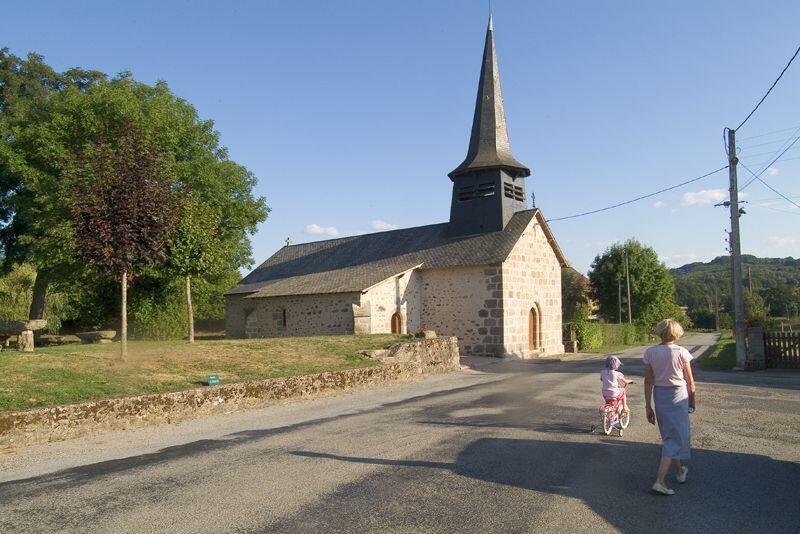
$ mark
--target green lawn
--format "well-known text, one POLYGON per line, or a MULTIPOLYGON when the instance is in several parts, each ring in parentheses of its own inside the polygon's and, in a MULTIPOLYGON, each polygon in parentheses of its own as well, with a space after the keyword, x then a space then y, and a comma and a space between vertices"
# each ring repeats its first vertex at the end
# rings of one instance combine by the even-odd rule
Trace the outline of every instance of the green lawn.
POLYGON ((119 360, 119 343, 90 345, 73 344, 37 348, 35 353, 22 353, 11 349, 0 352, 0 412, 153 392, 175 391, 199 386, 208 375, 215 374, 225 383, 336 370, 373 365, 378 363, 357 354, 361 350, 384 348, 408 336, 386 335, 358 335, 240 340, 201 340, 190 346, 186 341, 129 341, 129 358, 124 362, 119 360))
POLYGON ((733 368, 736 364, 736 348, 735 341, 729 333, 723 335, 707 355, 698 362, 700 366, 711 368, 733 368))

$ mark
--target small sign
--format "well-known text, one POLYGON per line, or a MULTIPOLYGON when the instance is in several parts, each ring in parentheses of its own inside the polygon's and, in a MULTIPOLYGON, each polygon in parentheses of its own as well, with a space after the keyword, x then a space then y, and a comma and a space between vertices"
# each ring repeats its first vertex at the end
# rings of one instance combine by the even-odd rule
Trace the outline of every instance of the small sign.
POLYGON ((209 386, 215 385, 219 385, 221 383, 220 378, 216 375, 210 375, 207 377, 206 384, 209 386))

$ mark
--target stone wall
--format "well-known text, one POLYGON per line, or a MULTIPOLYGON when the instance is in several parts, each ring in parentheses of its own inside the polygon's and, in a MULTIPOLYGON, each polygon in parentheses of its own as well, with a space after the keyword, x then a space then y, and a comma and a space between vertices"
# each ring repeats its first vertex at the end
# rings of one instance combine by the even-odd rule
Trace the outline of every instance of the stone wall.
POLYGON ((422 297, 421 320, 429 330, 434 330, 440 335, 457 336, 459 340, 459 349, 463 355, 503 356, 503 317, 501 301, 502 293, 502 279, 499 266, 472 266, 454 268, 422 270, 422 297))
POLYGON ((370 308, 370 333, 391 333, 391 318, 394 313, 399 313, 401 317, 401 333, 416 334, 420 328, 420 309, 421 305, 420 290, 420 274, 416 269, 397 276, 392 277, 371 288, 362 295, 361 300, 362 308, 368 303, 370 308))
POLYGON ((237 295, 226 296, 226 338, 250 338, 347 334, 354 332, 353 305, 359 303, 360 293, 342 293, 336 294, 288 296, 250 299, 237 295))
POLYGON ((533 219, 502 265, 502 306, 504 313, 504 353, 527 358, 539 354, 562 354, 564 351, 561 320, 561 266, 543 230, 537 220, 533 219), (539 319, 539 334, 537 342, 537 350, 531 351, 529 347, 529 315, 532 308, 536 308, 539 319))
POLYGON ((339 392, 387 385, 392 383, 415 380, 427 374, 448 372, 460 369, 457 339, 441 337, 394 345, 389 349, 397 356, 391 362, 368 367, 308 375, 286 377, 201 388, 172 393, 152 394, 134 397, 109 399, 92 402, 0 414, 0 447, 49 442, 131 428, 173 423, 205 416, 267 406, 283 399, 302 398, 334 394, 339 392))

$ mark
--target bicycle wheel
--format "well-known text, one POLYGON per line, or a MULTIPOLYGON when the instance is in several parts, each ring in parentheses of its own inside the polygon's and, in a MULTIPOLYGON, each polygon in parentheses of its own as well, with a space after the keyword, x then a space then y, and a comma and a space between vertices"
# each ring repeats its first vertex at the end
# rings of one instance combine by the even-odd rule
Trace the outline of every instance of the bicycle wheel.
POLYGON ((628 426, 630 421, 630 412, 628 411, 623 411, 619 419, 621 428, 625 430, 628 426))
POLYGON ((605 409, 603 412, 603 430, 605 435, 610 435, 612 431, 613 427, 613 420, 614 414, 611 409, 605 409))

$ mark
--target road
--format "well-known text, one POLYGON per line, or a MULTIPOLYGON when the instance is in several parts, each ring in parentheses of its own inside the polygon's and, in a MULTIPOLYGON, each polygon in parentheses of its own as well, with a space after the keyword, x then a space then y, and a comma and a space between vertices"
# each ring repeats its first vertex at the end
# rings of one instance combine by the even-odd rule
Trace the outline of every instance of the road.
MULTIPOLYGON (((601 357, 580 357, 558 361, 505 362, 385 389, 280 405, 261 410, 209 418, 173 426, 136 430, 27 448, 0 455, 0 532, 556 532, 797 532, 800 516, 800 373, 747 373, 698 371, 698 411, 692 415, 694 446, 688 481, 670 498, 649 493, 660 452, 657 430, 644 420, 640 377, 630 395, 632 421, 623 438, 589 434, 599 403, 601 357)), ((641 348, 621 354, 628 376, 642 377, 641 348)), ((683 344, 689 348, 710 343, 708 335, 688 337, 683 344)))

